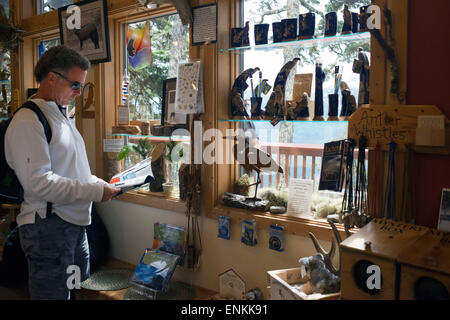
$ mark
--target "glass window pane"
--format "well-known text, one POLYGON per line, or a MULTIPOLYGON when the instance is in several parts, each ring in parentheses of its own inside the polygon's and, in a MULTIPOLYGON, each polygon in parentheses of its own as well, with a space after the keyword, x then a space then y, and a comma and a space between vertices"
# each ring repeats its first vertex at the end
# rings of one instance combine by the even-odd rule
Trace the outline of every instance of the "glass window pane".
MULTIPOLYGON (((348 125, 346 121, 283 121, 274 127, 267 121, 252 121, 261 148, 268 151, 284 170, 284 174, 263 174, 261 188, 275 188, 287 190, 290 178, 314 179, 314 188, 317 192, 320 174, 323 143, 346 139, 348 135, 348 125)), ((296 57, 301 59, 290 73, 285 88, 285 101, 293 99, 294 74, 312 74, 313 78, 309 98, 314 101, 315 93, 315 68, 316 62, 321 62, 326 76, 323 86, 324 118, 328 116, 328 95, 335 92, 334 71, 335 66, 340 66, 343 70, 342 80, 346 82, 350 88, 352 95, 358 100, 360 76, 352 71, 353 61, 357 59, 359 47, 363 48, 370 58, 370 38, 363 40, 355 40, 332 45, 317 41, 313 45, 306 48, 301 46, 289 46, 264 50, 248 50, 241 54, 241 72, 249 68, 259 67, 262 72, 262 78, 267 80, 272 87, 278 73, 285 63, 296 57)), ((268 40, 269 44, 273 43, 272 23, 287 18, 294 18, 298 20, 299 14, 314 12, 316 17, 315 32, 314 38, 323 38, 325 21, 324 17, 327 12, 337 12, 338 20, 338 36, 340 35, 343 23, 343 2, 327 0, 308 0, 304 1, 292 0, 242 0, 243 7, 242 12, 241 25, 250 20, 249 38, 251 47, 254 45, 254 24, 269 23, 268 40)), ((353 12, 358 12, 361 6, 370 5, 370 0, 349 1, 349 9, 353 12)), ((244 99, 248 101, 247 106, 250 107, 251 90, 247 89, 244 93, 244 99)), ((269 99, 272 91, 266 95, 262 95, 263 100, 262 105, 263 110, 269 99)), ((254 88, 259 84, 259 74, 254 74, 253 79, 254 88)), ((310 117, 314 111, 314 103, 310 101, 309 106, 310 117)), ((341 107, 341 94, 339 89, 339 103, 341 107)), ((250 78, 247 83, 251 86, 250 78)), ((248 107, 247 112, 251 113, 248 107)))
POLYGON ((40 14, 48 12, 74 3, 74 1, 72 0, 37 0, 37 14, 40 14))
MULTIPOLYGON (((124 48, 128 58, 124 57, 124 77, 128 75, 129 85, 129 98, 130 120, 156 120, 161 119, 161 105, 163 80, 177 76, 177 72, 178 62, 189 59, 189 30, 187 26, 183 26, 178 14, 173 14, 150 19, 150 35, 152 63, 142 68, 138 65, 131 62, 130 57, 135 57, 134 47, 130 46, 124 48)), ((132 28, 136 30, 144 30, 147 20, 126 25, 125 27, 132 28)))

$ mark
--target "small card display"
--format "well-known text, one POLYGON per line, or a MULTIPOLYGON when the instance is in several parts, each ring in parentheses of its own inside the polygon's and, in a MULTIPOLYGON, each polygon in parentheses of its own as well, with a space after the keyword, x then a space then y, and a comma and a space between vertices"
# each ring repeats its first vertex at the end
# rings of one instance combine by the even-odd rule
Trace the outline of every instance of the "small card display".
POLYGON ((241 242, 249 246, 254 246, 257 244, 256 231, 256 223, 253 219, 252 221, 243 220, 242 223, 242 229, 241 242))
POLYGON ((219 216, 218 221, 218 237, 221 238, 228 240, 230 240, 230 218, 226 216, 219 216))
POLYGON ((282 226, 274 225, 270 225, 269 238, 269 248, 273 250, 280 251, 284 251, 284 227, 282 226))

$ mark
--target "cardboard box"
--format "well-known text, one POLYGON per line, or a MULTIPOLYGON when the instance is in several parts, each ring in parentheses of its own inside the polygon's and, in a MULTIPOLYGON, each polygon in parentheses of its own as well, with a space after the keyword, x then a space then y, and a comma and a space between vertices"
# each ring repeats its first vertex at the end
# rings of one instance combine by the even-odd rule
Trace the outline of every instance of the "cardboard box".
POLYGON ((308 276, 302 277, 300 267, 297 268, 267 271, 270 289, 270 300, 332 300, 339 299, 341 293, 325 294, 319 294, 321 293, 307 295, 298 288, 309 280, 308 276))

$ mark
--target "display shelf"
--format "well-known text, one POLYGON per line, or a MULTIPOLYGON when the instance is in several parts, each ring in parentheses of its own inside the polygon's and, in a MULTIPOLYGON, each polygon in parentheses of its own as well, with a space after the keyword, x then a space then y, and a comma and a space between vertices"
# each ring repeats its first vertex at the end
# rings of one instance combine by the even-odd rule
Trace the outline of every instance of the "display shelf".
POLYGON ((119 133, 115 134, 109 133, 105 133, 106 136, 126 137, 133 138, 138 138, 143 139, 147 138, 151 140, 169 141, 171 138, 173 141, 180 142, 189 142, 191 137, 187 136, 170 136, 172 137, 166 136, 159 136, 143 135, 127 134, 119 133))
POLYGON ((329 37, 321 37, 309 39, 280 42, 268 44, 229 48, 219 49, 219 52, 226 53, 234 53, 239 54, 251 50, 259 50, 263 51, 267 50, 271 50, 275 48, 280 48, 300 46, 306 48, 307 48, 319 45, 320 46, 326 46, 354 41, 369 40, 370 38, 370 32, 364 32, 362 33, 358 33, 342 35, 338 35, 329 37))
POLYGON ((5 84, 10 85, 11 83, 11 81, 9 80, 2 80, 1 79, 0 84, 5 84))
MULTIPOLYGON (((328 120, 323 120, 317 121, 319 120, 281 120, 280 123, 282 122, 287 123, 285 122, 305 123, 348 123, 348 121, 346 120, 334 120, 326 121, 328 120)), ((220 119, 217 121, 222 122, 265 122, 270 123, 271 120, 263 120, 243 119, 220 119)))

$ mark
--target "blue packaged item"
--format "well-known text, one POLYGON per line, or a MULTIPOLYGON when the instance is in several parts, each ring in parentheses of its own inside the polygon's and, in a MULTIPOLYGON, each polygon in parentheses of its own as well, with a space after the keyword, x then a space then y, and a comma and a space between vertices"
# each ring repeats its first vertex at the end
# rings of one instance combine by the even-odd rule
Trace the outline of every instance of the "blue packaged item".
POLYGON ((273 250, 280 251, 284 251, 284 227, 282 226, 274 225, 270 225, 269 238, 269 248, 273 250))
POLYGON ((242 229, 241 242, 249 246, 254 246, 257 244, 256 231, 256 224, 254 220, 250 221, 244 220, 242 222, 242 229))
POLYGON ((228 240, 230 240, 230 218, 226 216, 219 216, 218 219, 218 237, 221 238, 228 240))

